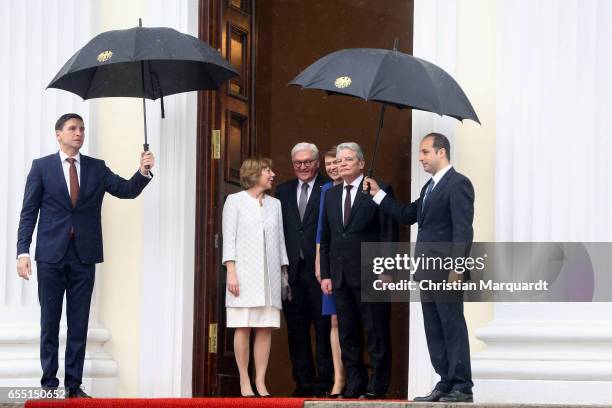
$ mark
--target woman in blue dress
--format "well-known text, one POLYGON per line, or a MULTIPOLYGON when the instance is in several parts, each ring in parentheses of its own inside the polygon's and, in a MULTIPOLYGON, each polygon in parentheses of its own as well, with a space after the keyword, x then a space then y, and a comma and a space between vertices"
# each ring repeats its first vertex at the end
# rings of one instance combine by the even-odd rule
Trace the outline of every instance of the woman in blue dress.
MULTIPOLYGON (((333 294, 330 295, 322 294, 322 315, 327 315, 331 316, 331 327, 330 340, 332 352, 334 371, 334 384, 329 396, 331 398, 338 398, 342 393, 345 386, 345 373, 341 357, 340 343, 339 339, 338 324, 335 299, 333 294)), ((333 180, 322 186, 321 192, 319 216, 316 239, 316 252, 315 271, 317 280, 320 282, 320 243, 322 223, 322 217, 324 213, 324 202, 325 194, 331 187, 342 182, 342 178, 340 177, 336 160, 336 147, 334 146, 326 151, 324 157, 324 164, 327 175, 333 180)))

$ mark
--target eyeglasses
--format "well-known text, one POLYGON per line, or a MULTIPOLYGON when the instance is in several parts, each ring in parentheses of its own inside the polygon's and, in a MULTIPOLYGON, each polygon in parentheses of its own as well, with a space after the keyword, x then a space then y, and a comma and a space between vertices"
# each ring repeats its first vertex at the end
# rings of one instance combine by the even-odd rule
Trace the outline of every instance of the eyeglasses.
POLYGON ((318 160, 306 160, 304 161, 294 161, 292 162, 294 167, 296 168, 300 168, 302 165, 306 168, 310 168, 313 164, 313 163, 317 161, 318 160))

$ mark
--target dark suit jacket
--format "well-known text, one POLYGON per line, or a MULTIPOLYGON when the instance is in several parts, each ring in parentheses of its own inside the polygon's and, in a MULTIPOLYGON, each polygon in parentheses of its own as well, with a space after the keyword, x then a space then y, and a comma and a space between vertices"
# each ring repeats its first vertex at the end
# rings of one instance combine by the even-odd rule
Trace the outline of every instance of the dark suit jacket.
MULTIPOLYGON (((422 202, 428 183, 423 186, 419 199, 408 205, 402 205, 388 195, 381 201, 380 208, 400 223, 411 225, 418 221, 417 244, 415 250, 416 255, 423 253, 429 256, 439 256, 464 257, 469 255, 473 238, 474 199, 475 195, 473 186, 469 179, 456 171, 451 167, 434 188, 427 199, 423 208, 422 202), (428 243, 437 243, 432 245, 428 243)), ((439 273, 437 277, 432 275, 431 279, 438 280, 447 278, 448 274, 439 273)), ((417 273, 415 277, 419 281, 425 275, 417 273)), ((465 279, 470 279, 468 273, 465 279)))
POLYGON ((304 261, 308 270, 312 269, 314 278, 314 267, 316 252, 316 236, 320 204, 321 186, 330 180, 318 173, 314 183, 313 190, 310 195, 304 215, 304 220, 300 220, 297 200, 298 178, 294 179, 279 185, 276 190, 276 198, 280 200, 282 205, 283 223, 285 241, 289 263, 289 282, 293 283, 297 277, 299 257, 301 247, 304 258, 304 261))
MULTIPOLYGON (((355 288, 361 287, 361 242, 395 242, 398 238, 398 228, 394 220, 378 208, 370 196, 358 191, 351 209, 350 217, 347 226, 343 226, 342 203, 343 182, 327 191, 325 197, 325 212, 322 222, 322 228, 320 248, 321 268, 321 279, 332 278, 333 288, 340 288, 344 282, 350 287, 355 288)), ((381 187, 386 191, 389 196, 393 198, 393 192, 391 187, 381 183, 381 187)))
POLYGON ((17 254, 29 253, 32 236, 39 214, 35 261, 51 263, 59 262, 67 250, 70 228, 74 228, 76 249, 83 264, 93 264, 103 262, 103 246, 101 222, 101 211, 104 194, 107 192, 119 198, 136 198, 151 180, 137 171, 130 180, 126 180, 115 174, 106 166, 104 161, 81 154, 79 183, 80 189, 77 206, 73 208, 64 175, 59 152, 54 154, 34 160, 27 179, 18 231, 17 254))

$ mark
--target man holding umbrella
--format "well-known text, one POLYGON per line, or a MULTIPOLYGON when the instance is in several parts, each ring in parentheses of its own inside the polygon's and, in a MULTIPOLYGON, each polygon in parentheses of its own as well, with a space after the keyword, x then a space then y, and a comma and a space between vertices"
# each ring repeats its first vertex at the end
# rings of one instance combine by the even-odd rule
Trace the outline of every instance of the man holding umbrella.
POLYGON ((89 311, 95 276, 95 264, 103 261, 103 246, 101 224, 101 209, 104 196, 107 192, 118 198, 136 198, 153 178, 149 170, 155 162, 152 152, 143 152, 140 161, 140 168, 128 181, 115 174, 106 166, 104 161, 83 155, 79 153, 85 138, 84 120, 77 114, 71 113, 60 116, 55 125, 56 137, 60 147, 60 152, 34 160, 26 184, 18 232, 17 249, 17 272, 22 279, 29 280, 32 270, 29 252, 32 236, 39 214, 36 253, 39 301, 41 308, 41 333, 40 356, 43 373, 40 383, 44 389, 55 389, 60 385, 57 376, 58 364, 59 330, 64 293, 66 293, 67 338, 65 356, 65 385, 68 398, 89 398, 81 388, 88 327, 89 311))
MULTIPOLYGON (((373 178, 364 178, 363 189, 368 189, 381 210, 399 222, 410 225, 418 222, 417 246, 414 253, 441 257, 448 256, 465 257, 469 255, 473 238, 474 190, 469 179, 456 171, 450 164, 450 143, 444 135, 432 132, 422 139, 419 149, 419 159, 425 171, 433 176, 422 189, 419 199, 405 207, 383 191, 373 178)), ((415 397, 414 401, 429 402, 473 402, 469 341, 466 323, 463 312, 463 297, 461 291, 450 291, 446 293, 431 291, 421 291, 421 300, 426 336, 431 362, 436 372, 441 378, 429 396, 415 397)), ((445 281, 452 282, 469 278, 469 271, 463 276, 454 271, 436 270, 420 270, 415 273, 415 280, 445 281)))

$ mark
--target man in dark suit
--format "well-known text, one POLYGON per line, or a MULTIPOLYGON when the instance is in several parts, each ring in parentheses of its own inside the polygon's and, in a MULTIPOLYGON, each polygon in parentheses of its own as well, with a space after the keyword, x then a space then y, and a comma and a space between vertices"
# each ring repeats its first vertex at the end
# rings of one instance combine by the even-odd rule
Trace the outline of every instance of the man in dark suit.
POLYGON ((293 395, 299 397, 315 396, 322 397, 333 383, 333 362, 331 353, 330 336, 331 325, 329 316, 322 316, 322 297, 320 287, 315 274, 316 238, 321 188, 329 180, 318 173, 319 165, 319 154, 316 145, 308 143, 299 143, 293 148, 291 153, 294 174, 296 178, 277 186, 276 195, 282 205, 284 234, 289 263, 288 275, 292 298, 284 300, 283 308, 287 324, 290 355, 296 387, 293 395), (315 357, 314 362, 310 334, 311 326, 314 326, 316 339, 315 357))
MULTIPOLYGON (((343 183, 331 188, 326 194, 320 246, 321 270, 321 290, 327 294, 334 293, 336 298, 342 359, 347 375, 347 384, 343 398, 381 399, 386 395, 390 381, 391 359, 390 323, 390 304, 385 302, 373 303, 361 302, 362 273, 361 268, 361 242, 393 242, 397 240, 397 226, 393 219, 382 212, 369 196, 360 191, 363 178, 364 158, 360 147, 355 143, 344 143, 337 146, 337 158, 343 183), (370 379, 362 358, 363 351, 362 336, 363 328, 367 334, 367 348, 373 370, 370 379)), ((385 185, 384 189, 392 196, 392 189, 385 185)), ((381 274, 381 279, 386 280, 390 278, 381 274)))
POLYGON ((52 390, 60 386, 57 376, 58 364, 59 330, 64 293, 66 293, 67 338, 65 354, 65 383, 68 398, 85 398, 89 397, 81 388, 86 345, 90 305, 95 275, 95 264, 103 261, 101 218, 102 201, 106 192, 120 198, 136 198, 152 178, 149 170, 154 164, 154 156, 149 152, 141 154, 140 169, 128 181, 111 172, 104 162, 78 153, 85 137, 83 120, 78 114, 63 114, 55 124, 56 137, 61 150, 57 153, 34 160, 27 178, 18 232, 17 247, 17 270, 20 277, 28 281, 32 272, 29 252, 33 232, 39 216, 35 259, 37 263, 38 293, 41 310, 41 329, 40 356, 43 373, 41 380, 41 386, 52 390))
MULTIPOLYGON (((446 137, 438 133, 432 133, 425 136, 420 143, 419 158, 425 171, 431 174, 432 178, 422 188, 419 199, 412 203, 404 206, 382 191, 373 179, 364 180, 363 189, 369 187, 374 201, 379 204, 381 209, 399 222, 410 225, 418 221, 418 233, 415 253, 443 257, 465 257, 469 255, 473 238, 474 190, 470 180, 453 169, 450 163, 450 144, 446 137)), ((427 343, 432 364, 436 372, 442 378, 428 396, 414 398, 415 401, 473 402, 469 344, 468 333, 463 311, 463 295, 461 291, 440 292, 421 291, 421 299, 427 343)), ((463 276, 455 271, 434 270, 426 271, 420 270, 415 275, 416 280, 444 281, 451 282, 469 279, 469 276, 463 276)))

